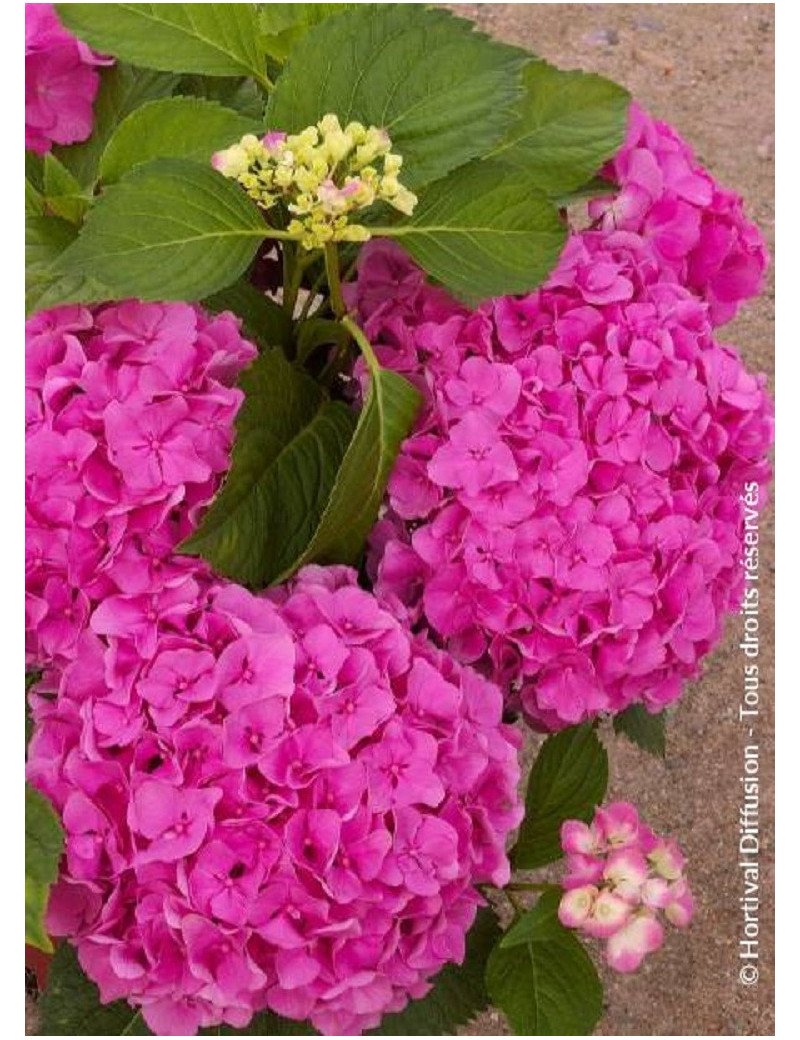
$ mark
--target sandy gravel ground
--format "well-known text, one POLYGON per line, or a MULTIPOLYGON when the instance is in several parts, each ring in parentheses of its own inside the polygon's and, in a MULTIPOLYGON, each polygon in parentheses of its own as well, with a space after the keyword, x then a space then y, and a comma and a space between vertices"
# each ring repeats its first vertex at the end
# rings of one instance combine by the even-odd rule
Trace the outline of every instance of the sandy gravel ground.
MULTIPOLYGON (((656 829, 675 832, 690 858, 691 880, 700 906, 689 934, 672 934, 663 949, 634 978, 607 977, 607 1008, 597 1032, 602 1035, 774 1035, 773 965, 774 917, 773 888, 773 805, 774 573, 773 518, 771 509, 762 519, 762 714, 757 722, 762 784, 762 888, 759 981, 748 989, 739 982, 740 894, 737 847, 744 732, 737 720, 742 684, 742 659, 737 649, 741 622, 732 619, 726 640, 708 662, 702 680, 687 692, 669 726, 668 757, 663 764, 620 742, 612 751, 613 795, 634 799, 656 829)), ((577 67, 607 75, 626 85, 648 109, 677 126, 715 176, 747 197, 750 212, 772 246, 774 233, 774 5, 770 4, 483 4, 448 4, 498 37, 524 46, 564 68, 577 67)), ((774 373, 774 297, 771 280, 768 289, 726 332, 726 339, 736 344, 752 368, 774 373)), ((502 1035, 508 1032, 501 1015, 489 1011, 467 1032, 472 1035, 502 1035)))
MULTIPOLYGON (((649 958, 639 975, 624 978, 607 975, 607 1008, 597 1032, 602 1035, 774 1035, 773 961, 774 923, 773 879, 774 526, 771 508, 762 518, 761 678, 763 711, 755 731, 760 744, 762 809, 760 977, 750 988, 738 982, 741 878, 737 867, 738 821, 745 732, 737 721, 742 685, 741 620, 732 618, 725 641, 707 663, 703 677, 683 698, 669 727, 667 760, 663 764, 619 742, 612 756, 613 794, 636 801, 653 826, 678 836, 690 860, 690 878, 700 906, 689 934, 672 933, 661 952, 649 958)), ((774 238, 774 6, 770 4, 504 4, 447 4, 501 39, 524 46, 559 66, 597 72, 621 82, 652 112, 675 125, 693 145, 699 158, 722 183, 741 192, 772 249, 774 238)), ((774 296, 771 279, 767 292, 723 332, 724 339, 737 345, 751 368, 774 373, 774 296)), ((498 1035, 507 1031, 499 1014, 489 1012, 469 1031, 474 1035, 498 1035)))

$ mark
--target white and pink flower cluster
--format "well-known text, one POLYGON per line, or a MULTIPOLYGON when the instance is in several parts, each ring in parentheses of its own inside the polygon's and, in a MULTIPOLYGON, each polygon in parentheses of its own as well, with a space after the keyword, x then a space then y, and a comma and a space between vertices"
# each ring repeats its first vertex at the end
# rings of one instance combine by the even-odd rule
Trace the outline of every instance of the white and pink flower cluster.
POLYGON ((661 195, 653 184, 636 232, 612 227, 613 202, 602 219, 610 226, 573 234, 545 287, 525 297, 495 299, 473 312, 426 283, 423 273, 393 245, 379 244, 363 250, 360 274, 350 298, 382 363, 417 383, 427 402, 390 478, 386 513, 371 537, 371 569, 378 597, 430 638, 499 683, 534 727, 552 730, 641 702, 656 712, 675 699, 720 635, 725 614, 737 605, 742 583, 743 492, 769 481, 767 454, 773 438, 773 410, 761 376, 749 375, 736 351, 714 339, 715 314, 730 313, 739 297, 754 292, 765 261, 758 233, 742 216, 740 201, 716 188, 673 133, 633 111, 631 140, 618 163, 624 191, 643 198, 633 172, 658 170, 661 195))
POLYGON ((65 859, 48 908, 48 929, 76 944, 81 964, 106 1001, 124 998, 139 1008, 155 1034, 186 1035, 224 1023, 241 1029, 265 1007, 333 1034, 358 1033, 428 991, 430 978, 447 962, 459 961, 480 900, 475 884, 507 882, 506 836, 519 822, 517 735, 503 724, 500 690, 405 630, 344 568, 307 568, 296 581, 265 598, 215 578, 203 563, 174 554, 227 467, 239 392, 230 385, 255 353, 229 314, 212 319, 188 304, 122 304, 97 309, 65 308, 36 316, 27 327, 28 448, 28 633, 30 662, 47 670, 30 698, 35 727, 28 754, 28 778, 57 808, 65 833, 65 859))
POLYGON ((690 924, 694 908, 692 893, 684 875, 686 860, 674 841, 657 837, 640 819, 634 806, 619 801, 597 809, 591 825, 571 819, 562 825, 561 841, 566 857, 566 873, 563 879, 564 893, 559 906, 559 918, 565 927, 574 928, 593 938, 606 940, 606 958, 611 968, 624 973, 636 971, 646 955, 659 949, 664 939, 664 930, 659 914, 677 928, 684 929, 690 924))
POLYGON ((25 3, 25 148, 39 154, 45 154, 55 144, 68 145, 86 140, 91 134, 93 123, 93 105, 100 83, 96 66, 112 64, 114 60, 101 57, 63 28, 51 3, 25 3))

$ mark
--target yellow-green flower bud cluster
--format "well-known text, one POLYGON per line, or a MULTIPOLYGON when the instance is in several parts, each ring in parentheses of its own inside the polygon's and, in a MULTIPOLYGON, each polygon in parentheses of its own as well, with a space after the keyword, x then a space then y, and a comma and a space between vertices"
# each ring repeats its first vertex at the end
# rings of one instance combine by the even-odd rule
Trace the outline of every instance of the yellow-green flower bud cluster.
POLYGON ((273 131, 261 139, 248 134, 239 142, 213 156, 212 163, 223 175, 236 180, 260 207, 268 211, 282 200, 290 215, 287 231, 308 250, 320 248, 330 241, 364 241, 370 238, 369 227, 351 221, 351 214, 381 200, 408 216, 413 212, 418 198, 398 180, 403 157, 391 152, 391 141, 386 130, 352 121, 343 129, 336 115, 328 114, 317 124, 293 135, 273 131))

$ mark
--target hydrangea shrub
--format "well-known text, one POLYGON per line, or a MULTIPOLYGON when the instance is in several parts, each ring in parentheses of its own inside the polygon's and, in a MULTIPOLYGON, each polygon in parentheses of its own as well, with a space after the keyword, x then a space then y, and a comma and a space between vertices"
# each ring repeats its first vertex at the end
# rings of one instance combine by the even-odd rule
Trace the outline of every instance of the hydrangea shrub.
POLYGON ((749 372, 720 329, 760 287, 767 253, 737 194, 718 185, 674 129, 643 112, 620 87, 596 76, 560 71, 474 31, 469 22, 421 5, 26 5, 26 776, 26 941, 55 954, 40 1005, 41 1031, 56 1035, 453 1033, 492 1001, 519 1035, 591 1034, 602 1011, 602 985, 583 940, 602 940, 610 967, 627 974, 691 920, 695 904, 679 845, 650 831, 627 801, 606 805, 608 723, 652 748, 664 744, 664 711, 696 674, 741 596, 742 489, 765 495, 774 422, 763 378, 749 372), (520 791, 526 726, 547 733, 520 791), (560 883, 530 876, 566 857, 560 883))

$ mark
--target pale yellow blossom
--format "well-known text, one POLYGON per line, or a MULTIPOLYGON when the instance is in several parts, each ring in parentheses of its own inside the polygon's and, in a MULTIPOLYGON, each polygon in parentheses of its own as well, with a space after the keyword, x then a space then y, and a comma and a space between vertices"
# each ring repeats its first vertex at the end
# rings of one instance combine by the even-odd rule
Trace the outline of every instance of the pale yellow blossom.
POLYGON ((343 129, 337 116, 329 113, 316 124, 292 136, 273 131, 260 140, 251 134, 213 157, 213 164, 224 176, 236 180, 262 209, 269 210, 282 201, 292 216, 286 231, 306 249, 316 249, 331 241, 366 241, 371 236, 368 227, 351 221, 351 216, 380 199, 408 216, 417 202, 416 196, 399 182, 402 156, 391 152, 391 141, 385 129, 351 122, 343 129))

